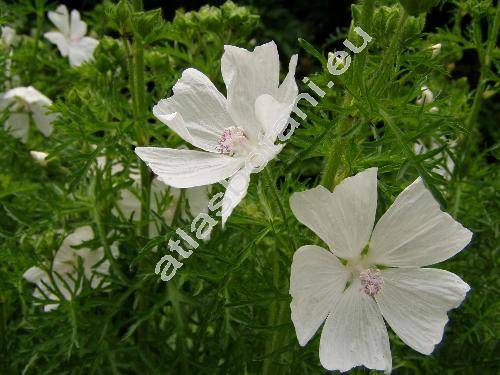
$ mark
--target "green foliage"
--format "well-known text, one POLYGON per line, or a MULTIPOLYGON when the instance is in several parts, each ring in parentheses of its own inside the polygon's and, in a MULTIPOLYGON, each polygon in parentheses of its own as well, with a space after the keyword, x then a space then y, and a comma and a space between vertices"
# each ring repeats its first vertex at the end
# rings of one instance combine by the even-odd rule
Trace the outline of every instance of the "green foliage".
MULTIPOLYGON (((0 128, 0 268, 0 374, 94 374, 178 374, 308 374, 325 373, 318 360, 319 333, 306 347, 299 347, 290 318, 288 287, 291 261, 296 248, 318 240, 294 218, 288 203, 291 194, 326 181, 332 185, 368 167, 379 167, 379 218, 402 190, 420 175, 447 212, 474 232, 473 243, 459 255, 439 266, 460 276, 473 287, 461 308, 451 312, 443 343, 428 357, 414 352, 391 333, 394 372, 404 374, 494 374, 498 369, 499 306, 498 287, 499 208, 498 203, 498 103, 498 34, 499 12, 488 0, 450 1, 452 25, 423 33, 427 3, 403 2, 409 15, 394 1, 366 1, 352 6, 352 23, 347 36, 356 46, 362 44, 353 27, 360 26, 374 38, 363 52, 352 56, 352 64, 344 75, 333 77, 325 67, 328 53, 301 39, 302 53, 318 60, 320 69, 307 71, 307 77, 327 93, 321 100, 304 84, 301 91, 310 92, 320 101, 316 108, 301 100, 299 107, 308 115, 298 128, 278 158, 264 172, 253 176, 248 194, 224 227, 217 226, 208 242, 201 243, 170 283, 163 283, 153 271, 176 227, 187 229, 191 222, 177 215, 171 225, 148 207, 151 177, 132 151, 137 146, 179 147, 185 143, 151 114, 152 105, 172 94, 171 89, 184 69, 192 66, 206 73, 224 93, 219 66, 225 43, 253 49, 260 20, 253 10, 228 2, 219 7, 205 6, 195 12, 178 11, 172 22, 164 21, 159 10, 144 12, 129 2, 103 3, 82 17, 100 40, 93 62, 74 69, 41 35, 53 27, 45 17, 47 6, 42 0, 9 5, 5 19, 23 36, 13 51, 10 79, 3 72, 10 51, 0 45, 1 93, 14 85, 32 85, 55 101, 51 109, 59 114, 52 137, 46 138, 32 128, 27 145, 0 128), (62 300, 58 309, 47 314, 33 304, 33 286, 21 277, 31 265, 49 265, 64 236, 81 225, 91 225, 97 237, 88 244, 92 248, 119 245, 120 255, 111 266, 110 286, 92 289, 87 284, 73 301, 62 300), (126 188, 139 197, 143 208, 133 219, 116 212, 118 198, 126 188), (479 65, 470 67, 480 75, 477 83, 454 74, 465 53, 476 53, 479 65), (433 90, 435 101, 427 104, 415 104, 424 84, 433 90), (46 167, 33 162, 30 149, 49 153, 46 167), (141 171, 141 187, 136 187, 130 173, 141 171), (150 224, 159 230, 156 236, 147 235, 150 224), (427 146, 426 152, 416 152, 416 143, 427 146), (113 174, 111 168, 121 163, 123 170, 113 174), (430 46, 443 44, 437 55, 430 46), (98 166, 97 157, 105 157, 104 165, 98 166), (329 81, 336 82, 332 89, 326 88, 329 81)), ((212 186, 212 194, 224 190, 221 186, 212 186)), ((8 113, 2 109, 0 123, 8 113)))

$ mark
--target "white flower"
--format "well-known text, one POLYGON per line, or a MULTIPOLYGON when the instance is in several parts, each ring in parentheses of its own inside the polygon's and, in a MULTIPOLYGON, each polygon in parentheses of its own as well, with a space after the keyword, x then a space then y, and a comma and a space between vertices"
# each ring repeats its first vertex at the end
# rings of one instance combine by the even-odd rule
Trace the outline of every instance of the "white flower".
MULTIPOLYGON (((181 194, 181 189, 170 187, 166 185, 156 178, 151 181, 150 205, 151 209, 163 217, 168 225, 172 223, 178 204, 181 194), (172 196, 167 206, 165 206, 167 195, 172 196)), ((119 211, 125 218, 134 218, 137 220, 141 210, 140 191, 140 175, 134 169, 130 173, 130 177, 134 182, 129 189, 122 189, 119 193, 119 198, 116 203, 119 211)), ((189 211, 185 204, 180 208, 179 214, 181 218, 188 219, 189 215, 195 216, 200 213, 207 213, 208 210, 210 186, 201 186, 190 188, 185 190, 185 200, 189 206, 189 211)), ((111 174, 114 175, 124 170, 122 163, 116 163, 111 166, 111 174)), ((106 162, 106 156, 101 156, 97 158, 97 164, 100 169, 104 169, 106 162)), ((155 226, 150 229, 151 235, 156 235, 158 232, 155 226)), ((115 209, 114 214, 118 214, 115 209)))
MULTIPOLYGON (((89 281, 92 288, 96 288, 100 285, 105 286, 106 284, 102 282, 103 276, 109 275, 109 270, 110 264, 108 260, 104 260, 104 251, 102 247, 95 250, 86 248, 74 249, 75 246, 79 246, 86 241, 92 240, 94 236, 92 229, 88 226, 84 226, 78 228, 64 239, 53 260, 50 275, 44 270, 36 266, 32 267, 25 272, 23 276, 26 280, 37 285, 35 290, 33 296, 41 300, 48 300, 55 303, 44 303, 44 312, 51 311, 58 308, 60 299, 58 294, 60 294, 67 300, 71 300, 73 296, 80 294, 82 286, 78 279, 77 269, 80 257, 83 265, 84 277, 89 281)), ((112 251, 115 256, 117 255, 117 249, 112 246, 112 251)))
POLYGON ((419 178, 402 192, 373 228, 377 204, 377 168, 371 168, 345 180, 336 187, 333 193, 321 186, 292 195, 290 205, 298 220, 315 232, 329 246, 329 251, 319 246, 309 245, 301 247, 293 256, 290 285, 292 319, 300 345, 305 345, 326 319, 320 342, 320 360, 325 369, 345 371, 360 365, 373 369, 391 371, 392 362, 385 320, 402 341, 420 353, 429 354, 442 339, 444 327, 448 320, 447 311, 460 305, 469 289, 468 285, 454 274, 440 269, 419 268, 444 261, 459 252, 470 242, 472 233, 439 208, 438 204, 419 178))
POLYGON ((434 101, 434 97, 433 92, 425 85, 421 87, 421 91, 422 95, 416 100, 416 102, 418 105, 422 105, 430 103, 434 101))
MULTIPOLYGON (((156 178, 153 178, 151 185, 151 209, 157 213, 162 215, 168 225, 172 223, 181 194, 181 190, 173 187, 169 187, 156 178), (166 208, 163 203, 165 200, 167 191, 171 195, 171 200, 166 208)), ((186 200, 189 206, 189 211, 186 206, 180 207, 180 217, 184 219, 188 218, 188 212, 195 216, 200 213, 207 213, 209 200, 208 198, 209 188, 204 186, 186 189, 186 200)), ((126 218, 133 217, 137 219, 141 209, 141 202, 138 196, 128 189, 123 189, 120 193, 120 198, 116 203, 119 209, 126 218)), ((139 192, 139 179, 135 179, 132 188, 139 192)), ((152 235, 157 233, 155 227, 152 231, 152 235)))
MULTIPOLYGON (((447 180, 451 180, 455 165, 449 151, 444 150, 433 157, 433 159, 439 161, 440 158, 440 164, 432 170, 447 180)), ((435 139, 431 139, 429 148, 421 142, 416 142, 413 146, 414 153, 420 155, 436 149, 441 147, 443 142, 447 142, 449 150, 453 150, 456 146, 456 141, 452 140, 453 141, 443 140, 438 141, 435 139)))
POLYGON ((46 159, 48 155, 47 153, 39 151, 34 151, 33 149, 30 153, 31 157, 39 164, 44 167, 47 166, 47 162, 46 159))
POLYGON ((69 61, 71 66, 78 66, 93 59, 93 53, 99 42, 95 39, 90 37, 85 37, 87 30, 87 24, 81 20, 78 10, 71 10, 71 20, 66 5, 60 5, 55 12, 49 11, 48 17, 59 31, 48 32, 43 35, 52 43, 56 44, 63 57, 69 56, 69 61))
POLYGON ((429 47, 432 51, 432 57, 433 57, 437 56, 440 52, 442 47, 441 43, 436 43, 438 44, 435 44, 430 47, 429 47))
POLYGON ((223 224, 236 206, 246 195, 251 173, 256 172, 279 153, 284 145, 275 145, 276 137, 285 129, 298 92, 294 77, 297 60, 297 55, 293 56, 289 65, 289 72, 281 85, 279 85, 279 58, 277 48, 274 42, 256 47, 253 52, 233 46, 226 46, 221 63, 222 74, 227 90, 227 98, 221 94, 207 76, 195 69, 186 69, 173 89, 174 94, 171 98, 161 100, 153 109, 153 114, 186 141, 203 150, 185 150, 150 147, 136 147, 136 153, 158 176, 165 184, 179 188, 187 188, 211 184, 230 178, 222 206, 222 220, 223 224))
POLYGON ((5 26, 1 27, 1 39, 3 43, 7 46, 10 46, 16 42, 16 31, 12 28, 8 26, 5 26))
POLYGON ((58 115, 50 113, 47 107, 51 105, 52 101, 37 90, 31 86, 27 87, 19 87, 9 90, 5 93, 0 101, 0 109, 4 110, 8 107, 10 114, 3 126, 15 137, 21 139, 24 143, 28 139, 30 116, 33 116, 34 122, 42 134, 47 137, 51 134, 53 129, 52 122, 58 115))

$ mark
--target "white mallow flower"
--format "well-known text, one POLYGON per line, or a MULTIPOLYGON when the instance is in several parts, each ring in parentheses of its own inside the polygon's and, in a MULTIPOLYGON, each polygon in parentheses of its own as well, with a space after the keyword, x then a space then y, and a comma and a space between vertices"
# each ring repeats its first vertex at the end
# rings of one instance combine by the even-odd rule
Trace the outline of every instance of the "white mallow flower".
POLYGON ((440 161, 439 165, 434 168, 433 171, 445 178, 447 181, 451 180, 455 166, 454 161, 450 155, 450 151, 453 151, 456 146, 456 141, 452 140, 440 139, 439 141, 435 139, 431 139, 429 148, 423 142, 417 141, 413 146, 413 150, 415 154, 421 155, 436 149, 442 147, 443 141, 447 143, 449 151, 444 150, 437 154, 431 159, 435 160, 440 161))
MULTIPOLYGON (((75 249, 74 247, 81 246, 83 242, 91 240, 95 237, 90 226, 84 226, 78 228, 64 239, 53 260, 49 276, 46 270, 35 266, 30 268, 24 273, 23 277, 28 281, 36 284, 36 288, 33 294, 34 297, 40 300, 44 300, 44 311, 47 312, 58 308, 60 299, 59 294, 67 300, 71 300, 73 296, 80 294, 82 286, 78 279, 77 269, 79 262, 81 258, 84 272, 84 277, 89 280, 91 288, 95 288, 100 285, 105 286, 103 282, 103 277, 109 274, 109 269, 110 265, 109 260, 104 260, 104 251, 102 247, 95 250, 84 248, 75 249), (48 300, 55 303, 45 303, 48 300)), ((118 252, 117 247, 111 246, 113 255, 117 256, 118 252)))
POLYGON ((440 43, 436 43, 438 44, 435 44, 430 47, 429 47, 432 51, 432 57, 433 57, 437 56, 440 52, 442 47, 442 44, 440 43))
POLYGON ((461 251, 471 240, 472 233, 443 211, 419 177, 400 194, 374 227, 377 204, 377 168, 371 168, 341 182, 332 193, 322 186, 292 195, 290 205, 297 219, 317 234, 328 246, 330 250, 314 245, 302 246, 293 256, 290 285, 292 319, 300 345, 305 345, 325 321, 320 340, 320 360, 325 369, 345 371, 358 366, 391 372, 392 364, 388 335, 384 319, 403 342, 420 353, 429 354, 442 339, 444 327, 448 320, 447 311, 460 305, 470 287, 456 275, 444 270, 423 267, 444 261, 461 251))
POLYGON ((44 167, 47 166, 47 162, 46 157, 47 159, 48 154, 44 152, 32 150, 30 153, 31 157, 35 160, 34 161, 44 167))
POLYGON ((416 100, 416 104, 421 105, 427 104, 432 102, 434 101, 434 97, 433 92, 425 85, 421 87, 421 96, 416 100))
POLYGON ((173 88, 174 95, 159 102, 153 109, 153 114, 186 141, 204 151, 148 147, 136 147, 135 152, 158 176, 167 185, 179 188, 188 188, 216 183, 229 178, 223 200, 221 213, 223 225, 236 206, 246 195, 251 173, 259 171, 280 152, 284 145, 275 145, 277 136, 285 129, 298 92, 294 77, 297 59, 295 54, 290 61, 288 74, 280 86, 279 77, 279 57, 276 44, 272 42, 257 47, 251 52, 241 48, 226 45, 221 64, 222 76, 227 89, 227 98, 221 94, 207 76, 195 69, 186 69, 173 88))
POLYGON ((7 46, 10 46, 15 43, 17 38, 16 35, 16 31, 12 28, 8 26, 2 26, 1 29, 1 39, 3 43, 7 46))
MULTIPOLYGON (((181 195, 180 189, 167 186, 155 177, 151 182, 150 203, 151 209, 163 217, 168 225, 172 223, 181 195), (171 196, 171 200, 165 205, 167 199, 167 193, 171 196)), ((141 209, 141 202, 138 194, 140 194, 140 175, 137 171, 132 170, 129 176, 134 182, 130 189, 122 189, 119 193, 119 199, 115 202, 120 213, 126 218, 132 218, 138 220, 141 209)), ((199 186, 185 190, 185 202, 189 206, 189 210, 185 203, 179 210, 179 214, 181 218, 188 219, 190 213, 194 217, 200 213, 208 213, 210 186, 199 186)), ((122 163, 114 163, 111 167, 111 174, 114 175, 124 170, 122 163)), ((97 158, 97 164, 100 169, 104 169, 106 162, 106 156, 101 156, 97 158)), ((149 234, 154 235, 158 234, 156 226, 151 226, 149 234)), ((117 214, 116 210, 112 211, 117 214)))
MULTIPOLYGON (((168 225, 172 223, 178 204, 181 194, 181 190, 173 187, 169 187, 156 178, 151 181, 151 192, 150 196, 151 202, 151 209, 161 215, 162 215, 168 225), (170 195, 171 199, 166 207, 164 205, 167 191, 170 195)), ((185 194, 187 204, 189 205, 189 211, 185 205, 179 208, 179 216, 184 219, 188 218, 188 212, 195 217, 200 213, 208 213, 209 197, 208 199, 209 190, 207 186, 200 186, 186 189, 185 194)), ((124 189, 120 191, 120 197, 116 203, 122 214, 128 218, 133 216, 137 220, 141 210, 141 202, 138 196, 128 189, 124 189)), ((140 179, 136 179, 132 188, 139 189, 139 183, 140 179)), ((151 229, 151 235, 157 234, 156 226, 151 229)), ((141 190, 136 190, 139 194, 141 190)))
POLYGON ((53 129, 52 123, 58 115, 51 113, 47 107, 51 105, 52 101, 30 85, 29 87, 19 87, 8 90, 3 96, 0 101, 0 110, 9 110, 9 117, 5 120, 4 127, 15 137, 20 139, 24 142, 27 141, 29 132, 30 116, 32 116, 35 124, 42 134, 47 137, 52 133, 53 129))
POLYGON ((69 61, 71 66, 78 66, 93 59, 93 53, 99 42, 95 39, 90 37, 86 37, 87 29, 86 23, 81 20, 78 10, 72 10, 70 16, 66 5, 60 5, 55 12, 51 11, 48 12, 48 17, 51 21, 60 31, 53 31, 45 33, 44 37, 57 46, 63 57, 69 56, 69 61))

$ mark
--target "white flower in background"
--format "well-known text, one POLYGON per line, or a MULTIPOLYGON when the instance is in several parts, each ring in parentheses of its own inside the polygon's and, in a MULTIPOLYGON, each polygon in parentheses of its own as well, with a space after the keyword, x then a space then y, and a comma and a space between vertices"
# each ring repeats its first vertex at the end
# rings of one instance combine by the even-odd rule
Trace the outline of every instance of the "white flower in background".
POLYGON ((17 76, 10 80, 11 76, 11 71, 13 51, 12 46, 16 44, 19 38, 18 38, 14 29, 8 26, 1 27, 2 32, 1 39, 2 44, 6 46, 8 50, 8 56, 5 62, 5 77, 9 79, 5 84, 5 87, 11 87, 12 80, 19 81, 17 76))
POLYGON ((416 100, 416 104, 421 105, 427 104, 430 103, 434 101, 434 97, 433 92, 425 85, 421 87, 421 96, 416 100))
POLYGON ((44 167, 47 166, 47 162, 46 159, 48 155, 47 153, 39 151, 34 151, 33 149, 30 153, 31 157, 39 164, 44 167))
MULTIPOLYGON (((153 178, 151 185, 151 209, 156 212, 162 215, 168 225, 172 223, 181 194, 181 190, 173 187, 169 187, 156 178, 153 178), (172 197, 167 207, 162 207, 166 197, 167 191, 172 197)), ((186 201, 189 206, 189 211, 185 205, 179 207, 180 211, 179 214, 181 218, 188 219, 188 212, 195 216, 200 213, 207 213, 209 201, 209 190, 207 186, 202 186, 190 188, 185 190, 186 201)), ((126 218, 133 217, 137 220, 141 210, 141 203, 139 197, 134 194, 131 190, 123 189, 120 193, 120 199, 116 202, 119 209, 126 218)), ((136 179, 132 188, 139 189, 140 185, 139 183, 140 179, 136 179)), ((157 231, 155 226, 151 234, 155 235, 157 231)), ((136 191, 140 194, 140 189, 136 191)))
POLYGON ((47 137, 52 133, 53 129, 52 123, 57 116, 56 114, 52 114, 47 107, 51 105, 52 101, 30 85, 29 87, 19 87, 9 90, 5 93, 0 101, 0 110, 8 109, 10 113, 3 126, 15 137, 20 139, 24 142, 27 141, 29 132, 30 116, 32 116, 35 124, 42 134, 47 137))
MULTIPOLYGON (((433 171, 445 178, 447 181, 451 180, 455 165, 449 151, 444 150, 433 157, 434 160, 442 159, 439 165, 434 168, 433 171)), ((415 154, 419 155, 424 154, 431 151, 441 147, 443 140, 439 141, 439 142, 435 139, 431 139, 429 148, 419 141, 414 144, 413 149, 415 154)), ((447 144, 449 150, 453 150, 456 146, 456 141, 452 140, 444 140, 447 144)))
POLYGON ((432 51, 432 57, 436 57, 440 52, 442 47, 441 43, 439 43, 431 46, 430 48, 432 51))
POLYGON ((305 346, 325 320, 320 342, 320 360, 325 369, 345 371, 358 366, 391 372, 392 364, 388 335, 384 319, 403 342, 420 353, 429 354, 442 339, 444 327, 448 320, 447 311, 460 305, 469 289, 468 285, 454 274, 440 269, 419 268, 444 261, 461 251, 471 240, 472 233, 443 211, 419 178, 402 192, 374 227, 377 204, 377 168, 371 168, 345 180, 336 187, 333 193, 321 186, 304 192, 292 194, 290 205, 297 219, 316 233, 328 246, 330 250, 314 245, 302 246, 294 255, 291 271, 290 287, 292 319, 300 345, 305 346))
MULTIPOLYGON (((109 275, 109 270, 110 264, 108 260, 104 260, 104 251, 102 247, 95 250, 85 248, 75 249, 74 247, 82 245, 82 243, 93 239, 94 235, 90 226, 84 226, 78 228, 64 239, 53 260, 51 270, 52 279, 46 271, 36 266, 32 267, 25 272, 23 276, 26 280, 37 285, 35 290, 33 296, 41 300, 49 300, 54 303, 44 304, 44 311, 47 312, 58 308, 60 298, 56 291, 57 291, 67 300, 71 300, 73 296, 80 294, 82 288, 82 284, 78 282, 78 277, 77 270, 79 259, 81 259, 84 272, 84 277, 89 281, 92 288, 96 288, 100 285, 104 286, 108 284, 102 282, 105 275, 109 275)), ((113 255, 117 255, 117 249, 112 246, 113 255)))
MULTIPOLYGON (((172 223, 178 204, 181 194, 181 189, 170 187, 166 185, 156 178, 151 181, 150 205, 151 209, 161 215, 162 215, 168 225, 172 223), (168 195, 172 196, 166 208, 164 204, 168 195)), ((140 175, 136 171, 132 170, 129 177, 134 181, 130 189, 123 189, 119 192, 120 196, 116 203, 119 211, 126 218, 130 218, 139 219, 141 208, 141 204, 140 197, 136 194, 140 194, 140 175)), ((181 218, 188 219, 189 215, 195 216, 200 213, 207 213, 208 209, 210 186, 201 186, 190 188, 185 190, 185 201, 189 206, 189 211, 185 204, 179 207, 180 211, 179 214, 181 218)), ((112 175, 124 171, 123 164, 116 163, 111 166, 111 171, 112 175)), ((104 168, 106 164, 106 157, 102 156, 97 158, 97 163, 100 169, 104 168)), ((156 226, 152 226, 150 235, 156 235, 158 232, 156 226)))
POLYGON ((221 94, 207 76, 195 69, 186 69, 173 89, 174 94, 171 98, 161 100, 153 109, 153 114, 186 141, 204 151, 146 147, 136 147, 135 152, 158 176, 167 185, 179 188, 188 188, 216 183, 229 178, 222 205, 222 221, 223 225, 233 210, 246 194, 251 174, 259 170, 280 152, 284 145, 275 145, 277 136, 285 129, 298 92, 294 77, 297 60, 297 55, 292 56, 289 66, 289 71, 281 86, 279 82, 279 58, 277 48, 273 41, 264 45, 256 47, 253 52, 233 46, 226 46, 221 63, 221 71, 227 90, 227 98, 221 94))
POLYGON ((71 19, 66 5, 60 5, 55 12, 51 11, 48 12, 48 17, 59 30, 45 33, 44 35, 51 43, 56 44, 63 57, 69 56, 69 61, 71 66, 78 66, 93 59, 93 53, 99 42, 95 39, 90 37, 85 37, 87 30, 87 24, 81 20, 78 10, 71 10, 71 19))
POLYGON ((16 37, 16 31, 12 28, 8 26, 5 26, 1 27, 1 39, 4 44, 9 47, 14 44, 15 44, 17 38, 16 37))

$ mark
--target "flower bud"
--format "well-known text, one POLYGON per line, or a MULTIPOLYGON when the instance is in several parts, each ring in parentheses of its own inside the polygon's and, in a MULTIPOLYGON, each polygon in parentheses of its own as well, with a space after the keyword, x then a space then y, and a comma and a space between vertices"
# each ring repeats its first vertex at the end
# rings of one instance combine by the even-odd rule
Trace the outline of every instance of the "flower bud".
POLYGON ((46 167, 47 165, 47 161, 46 159, 48 155, 47 153, 39 151, 35 151, 33 150, 29 152, 34 161, 43 167, 46 167))
POLYGON ((419 14, 427 12, 438 4, 440 0, 399 0, 400 3, 410 15, 414 16, 418 16, 419 14))

